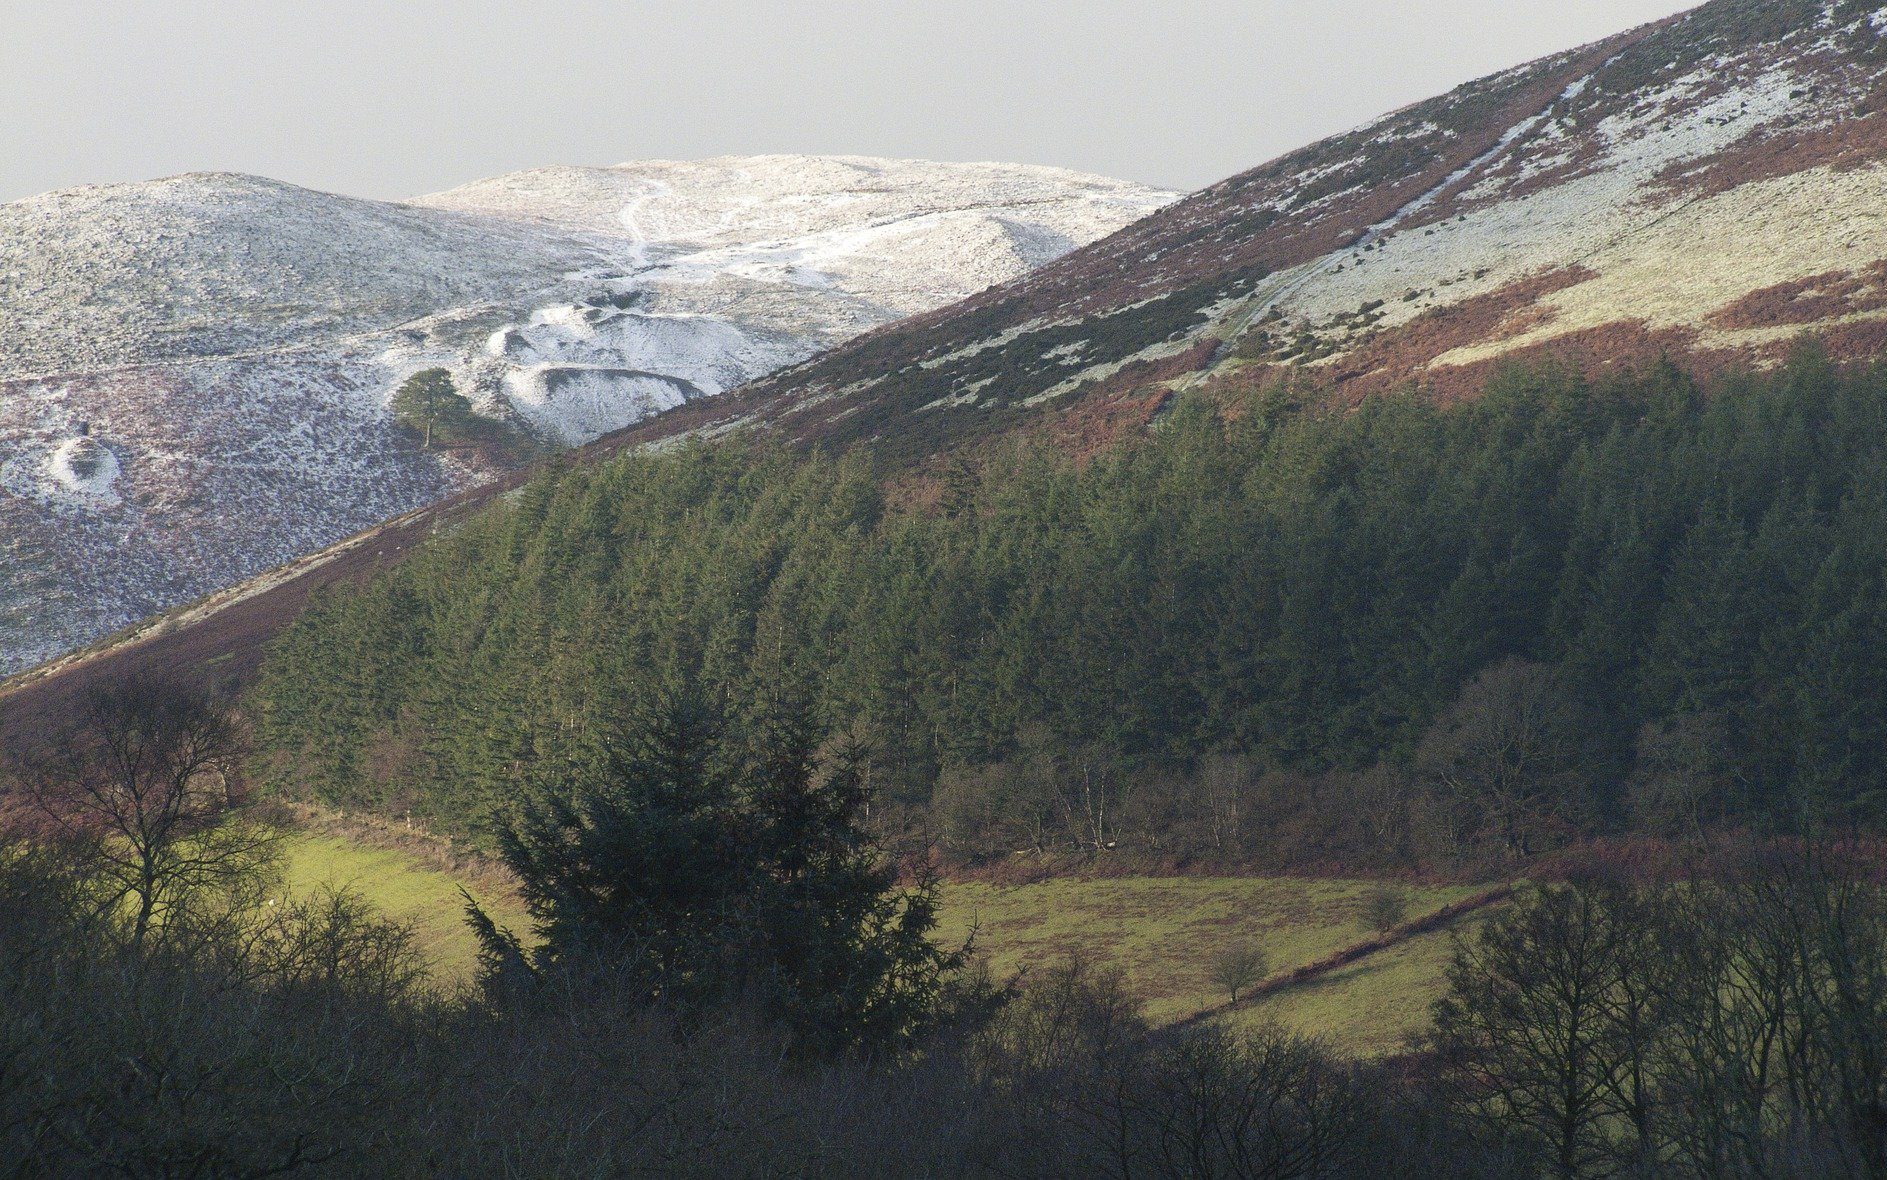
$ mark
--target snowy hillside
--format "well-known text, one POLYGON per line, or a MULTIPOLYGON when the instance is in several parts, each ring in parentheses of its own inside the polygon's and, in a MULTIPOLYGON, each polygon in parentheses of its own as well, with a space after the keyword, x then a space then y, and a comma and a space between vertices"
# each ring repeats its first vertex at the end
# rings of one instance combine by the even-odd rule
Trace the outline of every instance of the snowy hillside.
POLYGON ((1837 359, 1871 359, 1887 353, 1887 11, 1878 0, 1716 0, 1690 12, 1482 79, 1222 181, 1009 284, 854 341, 724 399, 690 406, 636 431, 625 445, 673 433, 761 422, 795 438, 840 443, 872 439, 881 450, 917 459, 1019 427, 1085 450, 1144 427, 1179 394, 1195 389, 1229 394, 1291 380, 1338 403, 1411 386, 1443 399, 1473 395, 1500 364, 1553 359, 1591 371, 1669 356, 1701 373, 1777 363, 1805 332, 1819 337, 1837 359))
POLYGON ((1691 26, 1736 15, 1726 8, 1699 10, 1649 41, 1635 62, 1622 53, 1581 74, 1542 111, 1509 127, 1496 151, 1371 237, 1271 277, 1242 308, 1234 331, 1265 321, 1245 342, 1248 356, 1306 365, 1359 394, 1413 379, 1448 393, 1471 391, 1503 357, 1552 355, 1581 360, 1643 360, 1659 351, 1690 357, 1698 368, 1775 361, 1804 330, 1812 329, 1839 354, 1871 355, 1887 336, 1887 143, 1881 109, 1887 9, 1839 3, 1772 9, 1779 36, 1753 41, 1685 37, 1691 26))
MULTIPOLYGON (((1887 356, 1887 0, 1715 0, 1692 11, 1490 76, 1246 171, 1101 235, 1158 197, 1049 170, 773 159, 555 170, 483 182, 412 205, 590 253, 527 303, 465 308, 377 337, 381 350, 351 369, 307 353, 287 381, 159 384, 165 398, 201 403, 174 418, 244 430, 227 390, 247 387, 311 416, 301 441, 331 459, 344 494, 410 504, 430 491, 355 478, 347 465, 463 480, 443 468, 373 459, 376 445, 403 446, 376 415, 390 372, 445 357, 492 408, 575 439, 622 420, 626 403, 675 408, 596 443, 590 456, 748 425, 825 447, 869 442, 880 463, 922 485, 941 456, 1013 433, 1083 453, 1144 429, 1181 395, 1230 398, 1290 380, 1303 396, 1339 405, 1398 388, 1441 400, 1474 396, 1500 364, 1551 359, 1592 372, 1669 358, 1700 373, 1773 364, 1807 331, 1842 361, 1887 356), (717 397, 698 397, 770 344, 905 311, 917 312, 717 397), (925 311, 927 285, 956 274, 966 289, 1040 261, 1026 276, 925 311), (831 320, 802 317, 818 293, 831 320), (1042 261, 1085 232, 1094 242, 1042 261)), ((505 486, 496 484, 333 549, 277 583, 252 582, 221 604, 40 679, 74 685, 150 654, 246 669, 310 589, 396 559, 436 526, 505 486)), ((72 444, 71 417, 42 411, 60 426, 0 477, 106 530, 76 546, 67 527, 28 566, 59 573, 34 594, 59 594, 66 578, 91 577, 86 555, 137 539, 111 505, 155 463, 72 444)), ((175 521, 238 486, 278 530, 298 528, 302 482, 241 479, 191 467, 208 492, 162 518, 175 521)), ((276 435, 223 449, 265 466, 276 435)), ((111 567, 150 584, 165 565, 111 567)), ((223 550, 202 547, 189 560, 221 561, 223 550)), ((34 384, 48 407, 60 384, 34 384)))
POLYGON ((402 378, 423 367, 446 367, 480 412, 558 444, 579 443, 690 399, 717 393, 897 317, 935 307, 1018 275, 1166 204, 1170 194, 1062 170, 1022 166, 780 156, 533 170, 398 204, 351 199, 239 174, 195 174, 138 184, 83 187, 0 205, 0 672, 17 669, 488 477, 496 460, 486 452, 427 450, 393 423, 386 402, 402 378))

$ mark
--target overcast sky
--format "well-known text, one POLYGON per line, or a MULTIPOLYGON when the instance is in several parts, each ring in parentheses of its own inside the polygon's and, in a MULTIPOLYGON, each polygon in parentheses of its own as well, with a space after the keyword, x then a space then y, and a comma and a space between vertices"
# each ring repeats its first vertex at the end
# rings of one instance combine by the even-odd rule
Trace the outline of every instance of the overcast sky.
POLYGON ((662 0, 319 0, 0 0, 0 201, 79 183, 132 180, 195 170, 240 170, 350 194, 397 199, 528 166, 774 152, 820 152, 1056 164, 1175 188, 1192 189, 1461 82, 1682 10, 1689 0, 932 0, 662 0))

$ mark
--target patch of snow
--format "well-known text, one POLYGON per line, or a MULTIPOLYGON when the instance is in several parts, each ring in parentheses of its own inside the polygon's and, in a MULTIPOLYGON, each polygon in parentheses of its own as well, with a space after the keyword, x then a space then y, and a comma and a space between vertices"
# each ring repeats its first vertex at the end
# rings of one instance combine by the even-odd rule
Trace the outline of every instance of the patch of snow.
POLYGON ((90 437, 76 437, 61 443, 48 457, 44 466, 47 476, 65 492, 83 502, 109 504, 118 501, 113 486, 120 472, 119 461, 109 448, 90 437))
MULTIPOLYGON (((1577 132, 1595 139, 1599 152, 1572 177, 1515 197, 1510 189, 1572 159, 1570 141, 1553 133, 1552 123, 1528 119, 1503 135, 1504 145, 1449 182, 1457 186, 1483 175, 1462 193, 1468 212, 1399 236, 1394 250, 1336 254, 1270 278, 1234 318, 1241 327, 1274 307, 1295 324, 1325 333, 1363 303, 1381 303, 1380 329, 1393 329, 1425 311, 1500 289, 1531 274, 1576 265, 1602 271, 1634 240, 1673 215, 1673 208, 1692 198, 1662 193, 1653 183, 1671 167, 1720 153, 1762 129, 1803 115, 1802 104, 1790 95, 1804 84, 1788 61, 1770 64, 1735 59, 1668 80, 1631 97, 1630 105, 1577 132), (1520 168, 1495 170, 1500 159, 1516 160, 1520 168)), ((1589 325, 1598 308, 1574 316, 1565 310, 1519 339, 1486 344, 1495 353, 1589 325)), ((1672 243, 1672 264, 1679 269, 1722 231, 1683 221, 1701 240, 1687 249, 1672 243)), ((1437 189, 1371 231, 1379 239, 1433 205, 1437 189)), ((1735 244, 1758 260, 1766 255, 1738 227, 1735 244)), ((1567 309, 1580 287, 1551 296, 1548 306, 1567 309)))
POLYGON ((1700 328, 1702 346, 1732 347, 1794 337, 1801 327, 1742 330, 1715 329, 1700 312, 1727 306, 1752 291, 1829 272, 1846 260, 1856 271, 1880 257, 1887 242, 1887 165, 1840 171, 1825 168, 1748 184, 1681 206, 1636 233, 1609 244, 1583 261, 1597 277, 1544 297, 1545 321, 1524 333, 1447 353, 1433 362, 1439 365, 1468 363, 1616 321, 1624 308, 1653 331, 1672 327, 1700 328), (1738 227, 1733 238, 1719 232, 1726 224, 1738 227))
POLYGON ((568 445, 578 444, 676 407, 703 391, 674 377, 639 370, 587 365, 539 364, 507 373, 507 394, 512 405, 542 433, 568 445))

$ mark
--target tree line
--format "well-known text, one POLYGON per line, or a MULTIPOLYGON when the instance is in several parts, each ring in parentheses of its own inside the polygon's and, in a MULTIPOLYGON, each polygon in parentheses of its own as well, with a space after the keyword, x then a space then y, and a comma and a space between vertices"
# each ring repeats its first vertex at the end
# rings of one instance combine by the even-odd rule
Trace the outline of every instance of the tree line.
MULTIPOLYGON (((887 849, 864 827, 857 753, 791 698, 767 703, 766 736, 750 749, 731 742, 718 707, 695 697, 664 697, 624 723, 628 740, 578 785, 500 822, 499 844, 533 918, 529 932, 502 931, 468 898, 468 917, 486 947, 475 987, 431 985, 410 932, 341 889, 283 896, 267 812, 243 789, 227 704, 159 683, 132 683, 98 693, 68 728, 8 757, 0 853, 0 1158, 12 1174, 259 1177, 285 1175, 769 1175, 1230 1177, 1277 1180, 1393 1175, 1501 1177, 1887 1177, 1887 913, 1874 844, 1820 840, 1696 839, 1693 859, 1667 878, 1596 875, 1535 886, 1457 941, 1432 1029, 1390 1065, 1345 1061, 1317 1043, 1265 1025, 1150 1026, 1120 975, 1076 958, 1003 980, 935 940, 929 882, 899 883, 887 849)), ((1236 996, 1264 967, 1227 959, 1213 973, 1236 996)))
POLYGON ((1780 371, 1699 385, 1669 365, 1595 383, 1552 368, 1507 371, 1469 404, 1442 408, 1412 394, 1338 410, 1287 386, 1225 404, 1189 400, 1151 433, 1084 462, 1027 443, 888 481, 867 454, 802 455, 749 438, 554 470, 367 584, 320 597, 273 648, 254 703, 276 781, 338 805, 410 810, 447 829, 487 839, 494 815, 570 780, 617 742, 638 701, 693 683, 743 702, 802 692, 868 749, 874 821, 919 826, 965 859, 1035 848, 1134 848, 1160 856, 1280 859, 1295 849, 1341 859, 1524 856, 1581 831, 1792 825, 1802 818, 1876 823, 1887 775, 1887 400, 1880 368, 1838 368, 1807 347, 1780 371))

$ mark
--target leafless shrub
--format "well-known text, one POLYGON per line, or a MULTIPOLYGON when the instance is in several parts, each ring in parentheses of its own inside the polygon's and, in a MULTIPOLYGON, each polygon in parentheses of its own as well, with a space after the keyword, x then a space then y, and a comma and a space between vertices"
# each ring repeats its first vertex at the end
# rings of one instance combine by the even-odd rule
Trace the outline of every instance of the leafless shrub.
POLYGON ((240 772, 243 749, 240 732, 226 705, 203 692, 142 675, 88 693, 70 727, 12 759, 7 776, 18 811, 15 822, 36 838, 60 844, 78 875, 97 889, 95 914, 123 917, 125 936, 136 949, 185 933, 197 936, 255 900, 273 872, 279 841, 272 826, 252 821, 240 772))
POLYGON ((1227 993, 1230 1003, 1236 1003, 1240 992, 1248 989, 1264 979, 1269 969, 1268 957, 1262 947, 1248 943, 1240 943, 1222 949, 1214 955, 1209 965, 1210 979, 1219 990, 1227 993))
POLYGON ((1386 933, 1403 923, 1407 915, 1407 897, 1404 891, 1392 883, 1382 882, 1372 886, 1363 898, 1362 917, 1369 928, 1379 933, 1386 933))

